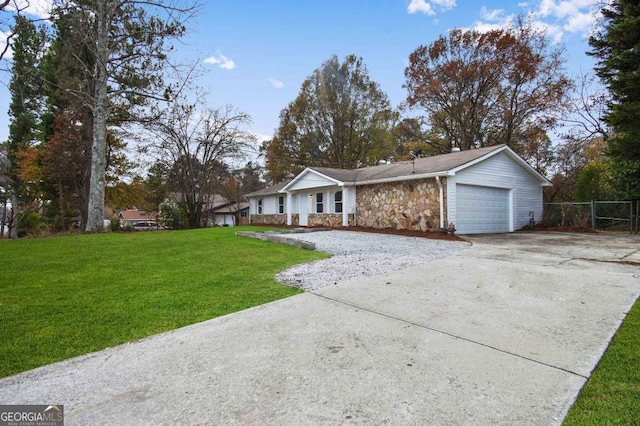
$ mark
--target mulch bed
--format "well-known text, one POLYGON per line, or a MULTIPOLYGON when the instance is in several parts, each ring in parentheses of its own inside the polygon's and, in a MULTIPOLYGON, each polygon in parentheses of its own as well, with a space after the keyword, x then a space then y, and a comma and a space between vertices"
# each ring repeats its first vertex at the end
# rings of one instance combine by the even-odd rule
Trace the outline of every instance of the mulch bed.
MULTIPOLYGON (((315 228, 326 228, 339 231, 345 231, 362 232, 394 235, 432 239, 451 241, 460 241, 465 242, 466 240, 454 235, 448 234, 444 232, 431 231, 401 230, 390 228, 374 228, 354 226, 344 227, 332 227, 318 226, 315 228)), ((273 225, 267 225, 257 224, 254 226, 264 226, 282 228, 299 228, 299 226, 273 225)))
POLYGON ((390 228, 377 228, 361 227, 355 226, 357 227, 349 227, 331 228, 335 230, 348 231, 363 232, 383 234, 425 238, 430 239, 453 241, 467 241, 453 234, 449 234, 445 232, 429 231, 405 230, 401 230, 390 228))

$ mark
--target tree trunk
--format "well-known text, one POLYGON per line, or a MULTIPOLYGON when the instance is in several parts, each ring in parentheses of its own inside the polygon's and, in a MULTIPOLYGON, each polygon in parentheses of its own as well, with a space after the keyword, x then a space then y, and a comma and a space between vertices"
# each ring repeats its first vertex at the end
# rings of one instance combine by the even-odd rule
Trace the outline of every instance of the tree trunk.
POLYGON ((7 209, 8 201, 6 197, 3 200, 2 213, 2 217, 0 223, 0 239, 4 238, 4 233, 6 228, 7 218, 7 209))
POLYGON ((9 238, 14 239, 18 239, 18 228, 19 202, 19 198, 15 190, 11 197, 11 204, 12 206, 9 218, 9 238))
POLYGON ((58 185, 59 201, 60 227, 62 231, 67 231, 66 224, 66 211, 65 200, 63 194, 63 187, 61 182, 59 179, 58 185))
POLYGON ((88 202, 86 232, 95 232, 103 230, 106 162, 107 114, 108 99, 107 84, 108 40, 109 17, 112 7, 112 0, 100 0, 96 9, 96 18, 97 24, 95 45, 96 49, 96 82, 93 113, 93 134, 91 172, 89 186, 89 197, 88 202))

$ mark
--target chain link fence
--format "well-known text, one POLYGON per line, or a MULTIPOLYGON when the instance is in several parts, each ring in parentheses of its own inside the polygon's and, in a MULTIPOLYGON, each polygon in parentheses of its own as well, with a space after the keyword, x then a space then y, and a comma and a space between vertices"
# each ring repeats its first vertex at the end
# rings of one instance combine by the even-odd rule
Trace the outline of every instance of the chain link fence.
POLYGON ((545 204, 545 210, 541 225, 552 227, 581 227, 604 230, 609 230, 639 232, 640 212, 640 200, 635 201, 599 201, 568 203, 549 203, 545 204))

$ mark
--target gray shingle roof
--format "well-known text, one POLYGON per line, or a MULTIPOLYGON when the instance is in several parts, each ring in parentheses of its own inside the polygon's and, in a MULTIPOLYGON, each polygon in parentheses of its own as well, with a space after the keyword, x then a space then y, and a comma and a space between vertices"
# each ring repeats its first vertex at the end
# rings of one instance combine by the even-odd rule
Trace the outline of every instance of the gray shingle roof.
POLYGON ((272 186, 267 187, 257 191, 255 191, 245 195, 245 197, 249 198, 261 196, 273 195, 279 193, 279 191, 292 180, 287 180, 272 186))
POLYGON ((363 182, 372 180, 385 179, 416 175, 444 172, 456 168, 479 158, 487 154, 503 147, 505 145, 497 145, 497 146, 475 149, 416 159, 414 165, 411 160, 394 163, 362 168, 353 170, 347 170, 330 168, 314 167, 309 168, 330 177, 345 182, 363 182))
MULTIPOLYGON (((414 163, 410 160, 389 164, 353 169, 343 169, 319 167, 308 167, 313 170, 331 178, 344 182, 354 183, 406 177, 410 178, 417 175, 443 173, 464 165, 492 152, 504 147, 506 145, 497 145, 489 147, 449 153, 435 156, 416 159, 414 163)), ((291 182, 291 180, 245 195, 251 197, 278 194, 281 189, 291 182)))

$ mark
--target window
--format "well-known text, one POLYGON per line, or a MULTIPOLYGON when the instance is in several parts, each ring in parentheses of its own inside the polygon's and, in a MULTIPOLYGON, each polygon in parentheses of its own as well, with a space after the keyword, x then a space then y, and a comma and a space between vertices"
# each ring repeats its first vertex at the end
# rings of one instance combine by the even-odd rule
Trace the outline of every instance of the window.
POLYGON ((342 200, 343 192, 338 190, 335 194, 334 203, 334 212, 337 213, 342 213, 343 211, 343 205, 342 200))
POLYGON ((279 214, 283 214, 284 212, 284 196, 280 196, 278 199, 278 208, 279 214))
POLYGON ((316 213, 323 213, 323 193, 316 193, 316 213))
POLYGON ((260 197, 260 199, 258 199, 257 206, 258 214, 262 214, 263 212, 263 201, 260 197))
POLYGON ((240 216, 243 217, 248 217, 248 212, 245 210, 244 210, 240 212, 240 216))

